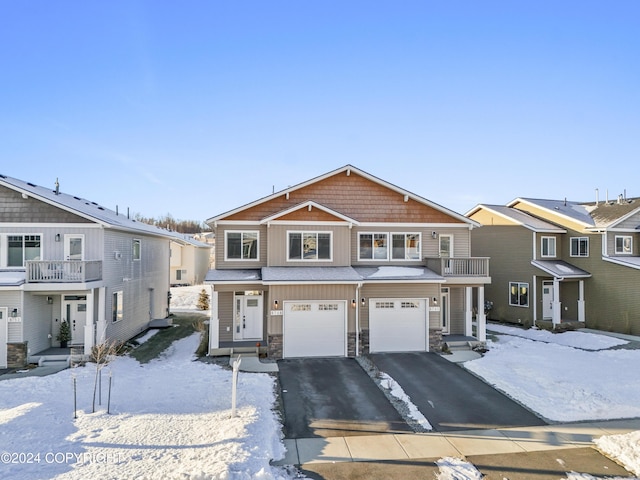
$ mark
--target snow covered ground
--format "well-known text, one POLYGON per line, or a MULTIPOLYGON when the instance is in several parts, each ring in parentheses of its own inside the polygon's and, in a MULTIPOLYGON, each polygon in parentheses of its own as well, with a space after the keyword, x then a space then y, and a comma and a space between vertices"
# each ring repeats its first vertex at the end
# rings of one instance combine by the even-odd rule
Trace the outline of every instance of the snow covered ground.
POLYGON ((206 285, 194 285, 196 286, 176 287, 172 287, 170 290, 171 294, 170 311, 179 311, 198 310, 197 307, 198 299, 200 294, 203 289, 210 295, 210 286, 206 285))

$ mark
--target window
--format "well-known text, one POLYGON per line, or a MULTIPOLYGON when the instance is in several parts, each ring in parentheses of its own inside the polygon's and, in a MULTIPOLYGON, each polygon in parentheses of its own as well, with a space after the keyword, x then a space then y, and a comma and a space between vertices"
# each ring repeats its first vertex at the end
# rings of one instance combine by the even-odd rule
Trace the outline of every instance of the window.
POLYGON ((331 260, 331 232, 288 232, 288 260, 331 260))
POLYGON ((571 241, 570 248, 570 256, 575 257, 589 257, 588 241, 588 237, 573 237, 569 240, 571 241))
POLYGON ((12 235, 7 237, 7 267, 20 267, 24 266, 26 261, 39 259, 41 255, 41 246, 40 235, 12 235))
POLYGON ((338 311, 338 304, 319 304, 319 311, 338 311))
POLYGON ((389 257, 388 252, 388 233, 359 233, 359 260, 388 260, 389 257))
POLYGON ((509 285, 509 305, 516 306, 528 307, 528 293, 529 287, 528 283, 510 282, 509 285))
POLYGON ((628 236, 615 236, 615 253, 618 254, 631 255, 633 251, 632 236, 628 236))
POLYGON ((541 257, 556 257, 556 237, 541 237, 541 257))
POLYGON ((306 311, 311 311, 311 305, 309 304, 295 304, 291 305, 291 311, 293 312, 306 311))
POLYGON ((257 231, 236 232, 228 231, 226 233, 226 260, 258 260, 258 242, 259 236, 257 231))
POLYGON ((113 293, 112 302, 112 322, 117 322, 123 319, 123 291, 118 291, 113 293))
POLYGON ((132 257, 134 261, 139 261, 141 258, 141 242, 138 238, 133 240, 132 249, 132 257))
POLYGON ((392 236, 392 259, 397 260, 420 260, 420 234, 416 233, 404 234, 394 234, 392 236))
POLYGON ((378 309, 391 309, 395 308, 395 306, 394 302, 375 302, 375 308, 378 309))

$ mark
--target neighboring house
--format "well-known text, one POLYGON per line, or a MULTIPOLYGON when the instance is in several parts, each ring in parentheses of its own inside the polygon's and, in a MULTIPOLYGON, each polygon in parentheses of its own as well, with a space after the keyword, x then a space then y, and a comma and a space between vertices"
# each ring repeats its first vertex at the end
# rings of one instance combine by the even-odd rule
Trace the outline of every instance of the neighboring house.
POLYGON ((470 258, 470 233, 478 223, 349 165, 323 175, 209 219, 217 240, 216 268, 208 273, 206 282, 212 285, 212 316, 210 324, 210 352, 215 355, 220 348, 265 343, 271 358, 318 356, 352 356, 370 352, 439 350, 443 335, 457 335, 485 341, 485 318, 483 308, 473 307, 483 305, 484 285, 490 282, 487 258, 470 258), (475 327, 472 317, 477 309, 475 327))
POLYGON ((495 304, 489 316, 493 319, 530 325, 546 321, 555 327, 566 321, 578 321, 590 328, 640 335, 640 298, 636 288, 640 280, 640 200, 620 198, 614 202, 580 202, 518 198, 505 206, 479 205, 465 215, 484 226, 472 232, 472 254, 491 256, 493 285, 487 287, 486 297, 495 304))
POLYGON ((125 341, 146 329, 152 319, 167 317, 168 310, 169 276, 169 245, 174 234, 150 225, 135 221, 90 201, 54 190, 0 175, 0 367, 25 365, 29 357, 61 344, 57 339, 61 322, 68 321, 71 328, 70 346, 75 353, 90 354, 92 346, 105 340, 125 341))
POLYGON ((209 269, 215 268, 215 234, 212 232, 203 232, 194 235, 195 240, 208 244, 210 246, 209 269))
POLYGON ((202 284, 209 269, 210 254, 212 247, 208 244, 197 241, 186 235, 181 235, 170 242, 170 280, 171 286, 185 286, 202 284))

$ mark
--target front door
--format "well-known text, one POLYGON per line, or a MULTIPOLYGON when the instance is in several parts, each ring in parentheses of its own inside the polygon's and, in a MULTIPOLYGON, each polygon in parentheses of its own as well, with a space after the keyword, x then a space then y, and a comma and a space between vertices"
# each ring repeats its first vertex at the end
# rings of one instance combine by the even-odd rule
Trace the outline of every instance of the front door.
POLYGON ((543 281, 542 305, 542 309, 543 319, 553 319, 553 282, 543 281))
POLYGON ((449 334, 450 330, 449 323, 450 325, 449 300, 449 288, 441 288, 441 303, 440 310, 442 330, 442 334, 449 334))
POLYGON ((86 309, 87 305, 86 300, 86 296, 65 296, 63 308, 63 319, 69 322, 71 333, 71 345, 84 345, 84 333, 87 313, 86 309))
POLYGON ((0 308, 0 368, 7 368, 7 346, 8 334, 7 315, 8 309, 5 307, 0 308))
POLYGON ((234 340, 238 341, 243 340, 261 340, 263 335, 263 300, 261 295, 240 295, 236 294, 234 298, 235 302, 234 311, 235 309, 234 330, 234 340))
POLYGON ((64 256, 65 260, 78 260, 80 261, 84 260, 84 235, 65 235, 64 256))

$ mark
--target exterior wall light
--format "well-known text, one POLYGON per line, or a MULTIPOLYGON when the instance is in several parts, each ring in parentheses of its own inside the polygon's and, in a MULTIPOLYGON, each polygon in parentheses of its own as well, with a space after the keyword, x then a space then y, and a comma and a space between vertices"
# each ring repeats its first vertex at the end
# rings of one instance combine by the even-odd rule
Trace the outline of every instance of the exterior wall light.
POLYGON ((279 305, 278 300, 275 300, 273 304, 274 309, 277 310, 279 305))

